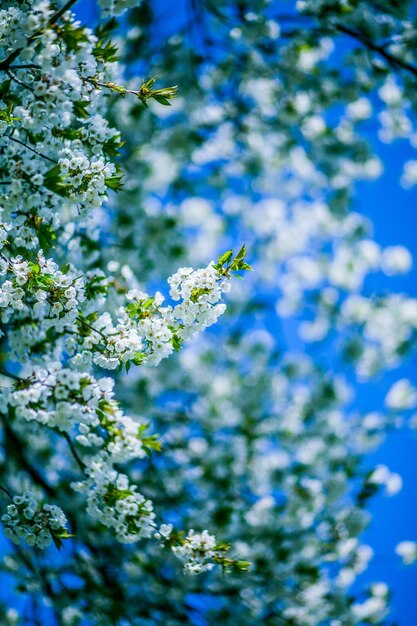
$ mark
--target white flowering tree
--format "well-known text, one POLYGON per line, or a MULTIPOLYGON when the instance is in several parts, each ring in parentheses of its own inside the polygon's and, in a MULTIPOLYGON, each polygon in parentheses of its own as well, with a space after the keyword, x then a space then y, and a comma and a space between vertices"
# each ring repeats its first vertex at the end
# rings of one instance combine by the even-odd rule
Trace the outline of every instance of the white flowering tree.
MULTIPOLYGON (((400 372, 394 385, 373 382, 373 376, 398 367, 414 347, 417 327, 417 301, 404 294, 370 292, 364 281, 371 272, 404 273, 412 266, 409 251, 396 245, 383 249, 373 240, 369 222, 351 210, 358 180, 376 180, 384 167, 364 138, 366 120, 378 120, 380 142, 405 139, 416 145, 415 121, 417 61, 412 3, 337 1, 276 2, 235 0, 190 2, 185 24, 174 21, 159 40, 151 2, 101 1, 101 23, 93 30, 77 22, 71 10, 76 1, 58 4, 44 0, 10 1, 0 8, 0 156, 2 364, 0 409, 3 453, 0 462, 4 557, 2 567, 9 593, 0 610, 3 624, 124 625, 200 624, 301 626, 387 624, 389 588, 380 582, 353 594, 351 587, 373 554, 359 537, 369 521, 366 504, 381 488, 391 496, 401 487, 401 478, 384 466, 371 467, 365 457, 391 429, 400 427, 417 403, 417 390, 400 372), (249 270, 242 241, 248 245, 254 270, 226 296, 228 314, 215 330, 194 338, 226 311, 222 299, 234 275, 249 270), (376 411, 365 411, 355 400, 353 380, 374 390, 376 411), (286 343, 288 318, 299 337, 286 343), (119 24, 111 18, 136 5, 119 24), (154 70, 163 84, 179 83, 179 87, 157 87, 154 70)), ((407 565, 417 558, 416 545, 406 537, 396 550, 407 565)), ((405 163, 400 184, 407 188, 417 183, 416 159, 405 163)))

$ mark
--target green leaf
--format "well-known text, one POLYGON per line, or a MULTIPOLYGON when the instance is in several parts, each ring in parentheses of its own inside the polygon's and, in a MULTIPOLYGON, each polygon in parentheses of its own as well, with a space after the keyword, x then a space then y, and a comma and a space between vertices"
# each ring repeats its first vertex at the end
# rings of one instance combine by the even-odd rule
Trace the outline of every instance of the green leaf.
POLYGON ((239 561, 235 561, 234 565, 238 570, 246 572, 248 571, 251 564, 249 561, 237 560, 239 561))
POLYGON ((65 177, 62 175, 59 164, 57 164, 47 171, 44 177, 44 186, 51 191, 60 195, 64 197, 68 197, 71 186, 65 183, 65 177))
POLYGON ((115 174, 115 175, 105 178, 105 183, 108 188, 113 190, 115 191, 119 191, 123 189, 122 178, 123 180, 123 175, 119 174, 115 174))
POLYGON ((63 529, 57 533, 55 531, 55 535, 60 538, 63 539, 73 538, 75 535, 70 533, 65 529, 63 529))
POLYGON ((250 271, 254 271, 252 267, 247 263, 246 262, 242 262, 240 265, 239 269, 244 270, 250 271))
POLYGON ((75 101, 73 104, 73 111, 77 118, 87 119, 89 117, 89 113, 87 109, 90 104, 90 102, 89 101, 85 101, 79 100, 80 101, 75 101))
POLYGON ((138 434, 139 436, 148 429, 150 425, 149 423, 150 422, 146 423, 139 424, 138 429, 138 434))
POLYGON ((136 352, 132 361, 134 364, 135 365, 141 365, 143 362, 145 358, 145 356, 144 354, 140 352, 136 352))
POLYGON ((246 247, 244 243, 243 245, 237 254, 234 260, 237 261, 243 260, 245 258, 246 254, 246 247))
POLYGON ((142 445, 145 452, 151 458, 153 451, 161 452, 162 447, 161 443, 158 439, 158 435, 152 435, 141 440, 142 445))
POLYGON ((118 54, 118 49, 117 45, 112 43, 111 40, 103 41, 105 40, 101 39, 96 44, 93 50, 93 55, 105 63, 110 63, 117 62, 120 57, 118 54))
POLYGON ((68 539, 73 537, 76 535, 71 534, 64 528, 62 528, 62 529, 58 531, 50 529, 50 532, 54 543, 57 549, 59 550, 63 547, 63 543, 62 539, 68 539))
POLYGON ((222 254, 224 255, 219 256, 218 260, 218 264, 222 266, 225 264, 226 264, 232 259, 233 253, 233 249, 232 249, 222 254))
POLYGON ((62 548, 63 544, 62 540, 58 537, 55 534, 51 533, 52 538, 55 545, 59 552, 61 548, 62 548))
POLYGON ((120 148, 122 148, 125 142, 120 140, 120 136, 117 135, 106 141, 102 146, 104 153, 111 158, 114 158, 120 156, 120 148))
POLYGON ((171 106, 171 104, 166 98, 158 96, 153 96, 156 101, 161 104, 165 106, 171 106))
POLYGON ((178 336, 174 334, 171 340, 173 346, 175 351, 179 351, 182 345, 182 341, 178 336))
MULTIPOLYGON (((75 128, 77 129, 71 128, 61 129, 53 128, 52 131, 53 136, 57 137, 61 137, 67 139, 74 140, 79 138, 81 134, 81 129, 79 128, 75 128)), ((34 141, 32 141, 32 143, 37 143, 34 141)))

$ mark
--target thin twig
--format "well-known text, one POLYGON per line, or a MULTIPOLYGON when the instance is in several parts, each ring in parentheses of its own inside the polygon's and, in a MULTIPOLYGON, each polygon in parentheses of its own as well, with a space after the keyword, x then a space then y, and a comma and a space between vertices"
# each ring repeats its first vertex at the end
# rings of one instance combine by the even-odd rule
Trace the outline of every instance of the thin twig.
POLYGON ((85 468, 86 470, 86 466, 79 455, 68 433, 64 431, 64 432, 60 433, 66 440, 73 455, 83 474, 86 475, 85 468))
POLYGON ((0 374, 7 377, 19 382, 23 382, 21 381, 25 380, 16 375, 0 367, 0 374))
POLYGON ((63 14, 67 11, 75 4, 77 0, 68 0, 64 6, 53 14, 49 21, 49 24, 52 24, 58 21, 63 14))
POLYGON ((46 155, 43 154, 38 151, 30 146, 26 144, 22 141, 10 135, 6 135, 10 140, 16 142, 37 155, 55 164, 58 164, 58 161, 55 160, 46 155))
POLYGON ((7 68, 10 70, 31 69, 41 69, 41 66, 36 64, 18 64, 14 65, 11 65, 7 68))
POLYGON ((81 323, 87 327, 91 330, 97 333, 104 339, 106 339, 106 336, 102 332, 91 325, 83 319, 81 317, 77 316, 76 320, 81 323))
POLYGON ((6 70, 7 75, 15 82, 20 85, 27 89, 32 91, 34 90, 33 86, 29 85, 26 83, 22 81, 13 74, 10 70, 6 70))
POLYGON ((13 497, 9 490, 5 487, 1 485, 0 486, 0 490, 3 491, 13 502, 13 497))
POLYGON ((335 29, 355 39, 371 50, 375 51, 391 64, 400 67, 405 70, 410 72, 417 77, 417 67, 407 62, 392 54, 379 45, 360 33, 340 23, 335 23, 335 29))

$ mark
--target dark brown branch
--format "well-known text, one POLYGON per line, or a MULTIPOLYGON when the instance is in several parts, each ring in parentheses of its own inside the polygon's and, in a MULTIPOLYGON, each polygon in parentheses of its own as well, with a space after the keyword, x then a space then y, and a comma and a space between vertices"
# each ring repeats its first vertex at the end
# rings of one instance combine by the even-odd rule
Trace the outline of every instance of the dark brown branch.
POLYGON ((37 469, 28 462, 24 454, 24 445, 18 436, 11 427, 8 420, 8 417, 1 413, 0 418, 3 424, 7 447, 12 453, 23 469, 27 472, 34 482, 40 486, 49 496, 55 496, 55 491, 47 482, 43 476, 39 473, 37 469), (8 447, 10 444, 11 448, 8 447))
POLYGON ((17 381, 21 382, 23 379, 16 375, 8 371, 1 367, 0 368, 0 375, 2 375, 17 381))
POLYGON ((86 475, 85 468, 86 470, 86 466, 79 455, 68 433, 66 432, 61 432, 62 436, 64 437, 68 444, 72 454, 83 474, 86 475))
MULTIPOLYGON (((57 599, 58 595, 54 590, 49 579, 46 571, 33 562, 29 552, 23 549, 19 546, 14 545, 14 549, 17 554, 26 567, 32 574, 37 581, 40 581, 43 594, 51 600, 52 604, 52 608, 58 626, 62 626, 62 620, 59 613, 55 607, 54 602, 57 599)), ((36 552, 34 552, 34 556, 36 559, 36 552)))
POLYGON ((10 70, 31 69, 41 69, 41 66, 36 64, 15 64, 17 65, 12 65, 7 68, 10 70))
POLYGON ((105 335, 102 332, 91 325, 83 319, 81 317, 77 316, 76 320, 91 330, 95 332, 100 335, 103 339, 106 339, 105 335))
POLYGON ((1 485, 0 486, 0 490, 3 491, 13 502, 13 497, 10 491, 5 487, 1 485))
POLYGON ((10 135, 7 135, 8 139, 17 143, 39 156, 55 164, 59 163, 58 162, 48 156, 41 153, 35 149, 30 146, 26 144, 22 141, 10 135))
POLYGON ((68 0, 64 6, 53 14, 49 21, 49 24, 52 24, 58 21, 63 14, 67 11, 75 4, 77 0, 68 0))
POLYGON ((372 51, 376 52, 386 60, 390 65, 399 67, 411 73, 417 78, 417 67, 403 60, 387 51, 385 48, 375 43, 360 33, 342 24, 338 23, 335 26, 336 30, 345 34, 353 38, 372 51))
POLYGON ((12 80, 21 86, 27 89, 32 91, 34 90, 33 86, 26 83, 18 78, 13 72, 9 69, 5 71, 10 78, 12 80))

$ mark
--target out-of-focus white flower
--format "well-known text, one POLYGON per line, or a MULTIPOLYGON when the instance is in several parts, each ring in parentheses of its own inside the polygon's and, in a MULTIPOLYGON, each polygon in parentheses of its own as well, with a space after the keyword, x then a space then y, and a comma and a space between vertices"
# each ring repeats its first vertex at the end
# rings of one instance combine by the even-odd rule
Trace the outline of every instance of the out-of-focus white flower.
POLYGON ((417 184, 417 160, 408 160, 404 165, 402 174, 401 179, 401 183, 404 188, 409 189, 417 184))
POLYGON ((417 391, 408 379, 402 379, 393 384, 385 398, 385 406, 390 409, 395 410, 404 410, 414 408, 417 404, 417 391))
POLYGON ((400 557, 404 565, 411 565, 416 561, 417 557, 417 543, 413 541, 401 541, 396 547, 395 551, 400 557))
POLYGON ((412 263, 412 257, 408 249, 403 246, 389 246, 383 250, 381 262, 381 268, 385 274, 390 275, 406 273, 411 269, 412 263))
POLYGON ((348 116, 353 119, 360 120, 366 119, 370 117, 372 113, 372 107, 370 101, 366 98, 363 97, 353 102, 348 104, 346 111, 348 116))
POLYGON ((397 473, 391 472, 387 466, 381 464, 377 466, 368 479, 369 483, 380 485, 385 487, 385 495, 392 496, 396 494, 401 490, 402 486, 402 481, 401 476, 397 473))

